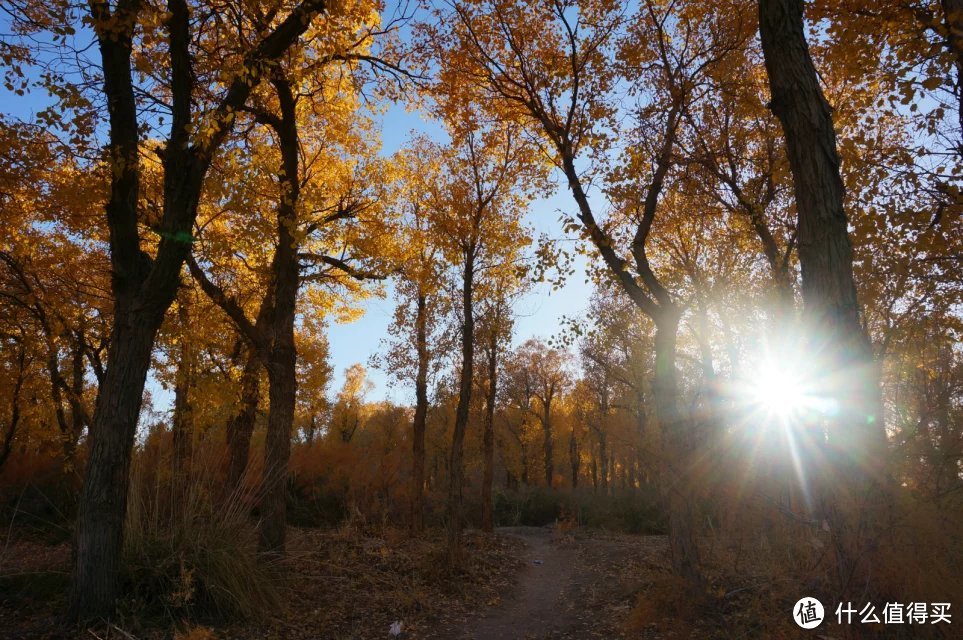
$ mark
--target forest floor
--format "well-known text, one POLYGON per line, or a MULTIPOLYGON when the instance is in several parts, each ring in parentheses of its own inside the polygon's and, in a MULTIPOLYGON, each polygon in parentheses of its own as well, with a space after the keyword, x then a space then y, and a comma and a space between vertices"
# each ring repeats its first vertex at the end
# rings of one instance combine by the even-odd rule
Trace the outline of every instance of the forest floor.
POLYGON ((501 603, 489 611, 439 636, 448 640, 557 640, 575 638, 655 638, 654 630, 637 629, 628 634, 631 613, 638 600, 638 593, 645 585, 645 577, 662 571, 667 551, 666 539, 660 536, 645 537, 609 534, 596 531, 578 530, 561 533, 546 528, 510 527, 497 530, 500 535, 519 538, 526 543, 523 558, 523 566, 514 589, 506 593, 501 603))
POLYGON ((366 532, 355 530, 326 531, 307 529, 291 530, 289 575, 283 587, 284 609, 266 622, 180 626, 180 632, 138 624, 130 620, 80 633, 57 627, 56 619, 63 606, 70 547, 22 541, 0 544, 0 635, 9 639, 110 638, 129 640, 181 639, 294 640, 345 640, 390 639, 391 623, 401 623, 401 640, 557 640, 573 638, 645 639, 689 637, 660 631, 634 616, 641 594, 667 575, 667 544, 664 536, 636 536, 581 529, 562 532, 551 528, 515 527, 499 529, 495 536, 466 532, 466 563, 454 574, 444 570, 444 541, 439 531, 415 540, 399 531, 366 532))

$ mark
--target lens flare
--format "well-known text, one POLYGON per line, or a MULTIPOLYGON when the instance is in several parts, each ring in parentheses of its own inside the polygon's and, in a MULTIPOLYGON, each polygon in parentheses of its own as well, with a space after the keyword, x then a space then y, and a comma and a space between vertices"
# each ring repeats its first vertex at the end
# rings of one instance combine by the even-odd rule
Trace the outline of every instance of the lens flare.
POLYGON ((766 359, 748 382, 749 399, 761 408, 767 415, 777 417, 785 421, 801 413, 808 404, 806 381, 799 371, 766 359))

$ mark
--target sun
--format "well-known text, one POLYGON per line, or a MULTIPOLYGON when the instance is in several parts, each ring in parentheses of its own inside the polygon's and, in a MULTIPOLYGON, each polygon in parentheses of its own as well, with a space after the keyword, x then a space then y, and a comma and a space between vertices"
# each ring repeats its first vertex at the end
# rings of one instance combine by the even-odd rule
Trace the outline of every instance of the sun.
POLYGON ((799 414, 808 404, 807 386, 805 378, 798 369, 766 359, 760 366, 749 381, 749 393, 751 401, 762 409, 767 414, 786 420, 799 414))

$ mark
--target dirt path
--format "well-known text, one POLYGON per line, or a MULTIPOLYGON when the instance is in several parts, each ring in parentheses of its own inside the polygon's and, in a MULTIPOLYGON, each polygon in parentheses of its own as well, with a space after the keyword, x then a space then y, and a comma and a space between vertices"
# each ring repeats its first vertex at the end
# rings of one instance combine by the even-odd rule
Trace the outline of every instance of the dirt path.
POLYGON ((612 535, 578 530, 562 535, 548 528, 525 527, 507 527, 497 529, 498 534, 519 538, 525 543, 524 566, 513 589, 503 594, 496 606, 455 628, 431 637, 447 640, 554 640, 638 638, 658 638, 662 636, 638 629, 628 632, 625 626, 642 590, 651 576, 662 567, 667 551, 665 537, 612 535))
POLYGON ((485 617, 471 621, 452 636, 452 640, 491 640, 563 638, 572 632, 576 621, 572 614, 570 602, 576 571, 575 555, 572 549, 552 544, 552 531, 544 528, 528 527, 499 528, 498 533, 516 536, 524 540, 527 546, 524 558, 525 567, 519 577, 519 582, 515 591, 503 595, 502 603, 485 617))

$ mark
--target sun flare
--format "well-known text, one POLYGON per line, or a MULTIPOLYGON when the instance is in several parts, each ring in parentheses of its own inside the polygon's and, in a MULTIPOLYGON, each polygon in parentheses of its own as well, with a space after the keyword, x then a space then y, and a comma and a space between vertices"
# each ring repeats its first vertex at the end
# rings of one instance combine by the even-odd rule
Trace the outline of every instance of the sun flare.
POLYGON ((805 378, 798 372, 773 362, 765 362, 757 371, 750 383, 750 394, 752 401, 763 409, 768 414, 786 420, 799 413, 807 405, 807 396, 805 378))

